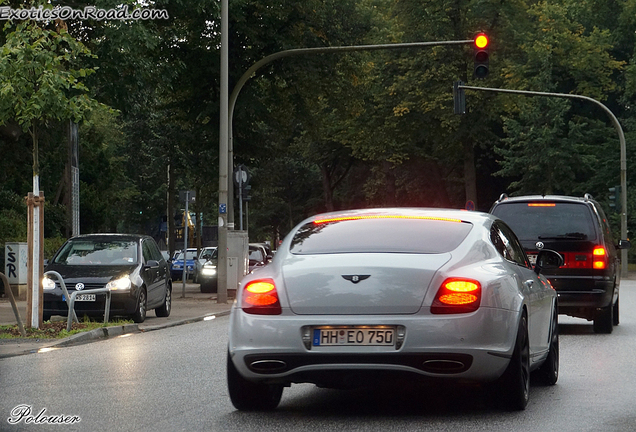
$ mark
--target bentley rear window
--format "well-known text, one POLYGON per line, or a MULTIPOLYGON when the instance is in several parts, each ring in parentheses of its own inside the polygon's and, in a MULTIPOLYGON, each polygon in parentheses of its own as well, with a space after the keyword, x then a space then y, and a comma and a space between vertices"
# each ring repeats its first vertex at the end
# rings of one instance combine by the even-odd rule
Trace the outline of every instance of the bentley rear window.
POLYGON ((356 219, 340 218, 311 222, 304 225, 296 232, 291 244, 291 252, 295 254, 356 253, 420 253, 433 254, 449 252, 457 248, 466 237, 472 228, 472 224, 456 220, 447 220, 439 218, 420 219, 407 217, 403 218, 365 218, 356 219))

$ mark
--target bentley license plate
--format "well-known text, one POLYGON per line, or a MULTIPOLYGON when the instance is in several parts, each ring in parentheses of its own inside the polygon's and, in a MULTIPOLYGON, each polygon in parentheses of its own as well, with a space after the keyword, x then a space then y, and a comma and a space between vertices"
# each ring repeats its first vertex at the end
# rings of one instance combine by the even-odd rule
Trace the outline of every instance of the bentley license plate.
POLYGON ((395 329, 392 327, 318 327, 313 329, 313 346, 393 346, 395 343, 395 329))

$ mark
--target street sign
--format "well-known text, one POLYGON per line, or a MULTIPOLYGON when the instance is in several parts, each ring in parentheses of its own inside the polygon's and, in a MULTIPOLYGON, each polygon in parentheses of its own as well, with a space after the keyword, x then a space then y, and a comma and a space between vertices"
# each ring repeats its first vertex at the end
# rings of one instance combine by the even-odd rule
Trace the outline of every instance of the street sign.
POLYGON ((181 202, 185 202, 187 198, 189 203, 194 203, 196 200, 196 192, 192 190, 188 191, 182 190, 184 191, 179 191, 179 201, 181 202))
POLYGON ((251 179, 251 176, 245 166, 241 165, 238 165, 234 171, 233 176, 234 181, 235 185, 239 186, 241 185, 245 185, 249 183, 251 179))

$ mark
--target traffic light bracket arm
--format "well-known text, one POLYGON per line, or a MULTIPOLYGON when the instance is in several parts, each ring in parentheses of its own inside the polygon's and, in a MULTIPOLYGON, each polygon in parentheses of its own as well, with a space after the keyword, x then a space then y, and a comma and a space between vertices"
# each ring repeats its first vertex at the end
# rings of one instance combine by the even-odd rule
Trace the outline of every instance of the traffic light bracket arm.
MULTIPOLYGON (((561 93, 541 92, 482 87, 468 86, 457 84, 457 91, 469 90, 502 93, 516 94, 530 96, 555 97, 562 98, 584 100, 595 104, 603 109, 610 118, 619 138, 620 148, 620 175, 621 231, 621 239, 628 240, 627 225, 627 195, 626 172, 626 143, 624 134, 621 126, 617 118, 608 107, 599 101, 586 96, 561 93)), ((627 278, 627 249, 621 250, 622 262, 622 276, 627 278)))

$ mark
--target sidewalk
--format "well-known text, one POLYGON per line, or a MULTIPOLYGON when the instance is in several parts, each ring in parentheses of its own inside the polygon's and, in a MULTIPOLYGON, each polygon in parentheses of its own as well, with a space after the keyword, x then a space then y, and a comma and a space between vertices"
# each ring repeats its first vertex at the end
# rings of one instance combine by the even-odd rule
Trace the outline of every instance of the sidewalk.
MULTIPOLYGON (((173 285, 172 300, 172 308, 170 316, 165 318, 157 318, 154 311, 149 311, 145 321, 140 324, 132 324, 121 326, 96 329, 88 332, 79 333, 64 339, 0 339, 0 359, 13 356, 34 353, 44 348, 61 347, 84 343, 108 337, 118 336, 122 334, 151 331, 203 320, 207 316, 221 316, 229 314, 232 299, 228 299, 228 304, 218 304, 216 294, 201 293, 198 284, 187 283, 185 287, 185 297, 183 297, 183 286, 180 282, 173 285)), ((8 297, 0 297, 0 325, 10 325, 17 323, 8 297)), ((26 326, 26 301, 17 300, 17 304, 22 321, 26 326)), ((66 320, 66 317, 54 316, 54 320, 66 320)))

